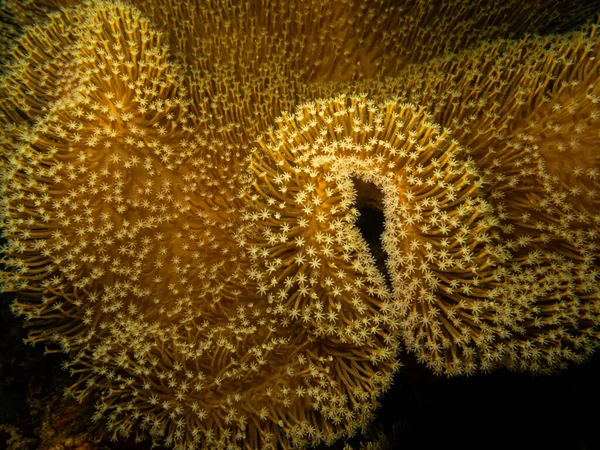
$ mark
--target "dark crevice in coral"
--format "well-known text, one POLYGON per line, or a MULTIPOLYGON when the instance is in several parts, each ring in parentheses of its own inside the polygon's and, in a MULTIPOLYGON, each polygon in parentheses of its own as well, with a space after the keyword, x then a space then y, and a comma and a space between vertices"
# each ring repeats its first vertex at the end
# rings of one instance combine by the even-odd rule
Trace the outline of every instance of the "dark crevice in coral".
POLYGON ((390 291, 392 287, 391 279, 386 267, 386 260, 387 256, 382 244, 381 238, 385 228, 385 219, 383 211, 383 195, 374 183, 367 183, 357 179, 352 179, 358 194, 357 203, 356 205, 360 215, 355 223, 369 247, 371 254, 375 260, 377 268, 384 278, 387 287, 390 291))

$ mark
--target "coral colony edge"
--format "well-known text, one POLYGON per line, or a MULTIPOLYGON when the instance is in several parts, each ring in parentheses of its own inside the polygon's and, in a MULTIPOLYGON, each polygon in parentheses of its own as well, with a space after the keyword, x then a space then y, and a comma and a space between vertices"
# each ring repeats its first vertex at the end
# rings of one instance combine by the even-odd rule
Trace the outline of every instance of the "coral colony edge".
POLYGON ((597 349, 600 336, 599 244, 600 240, 600 56, 597 3, 586 1, 493 2, 367 1, 53 1, 4 2, 1 7, 0 164, 2 247, 0 282, 4 292, 13 293, 12 312, 25 320, 26 341, 63 354, 71 379, 65 395, 96 406, 90 416, 110 437, 181 449, 288 449, 330 444, 365 431, 407 354, 434 374, 457 377, 506 369, 537 374, 553 373, 586 359, 597 349), (356 224, 365 205, 382 213, 385 226, 379 244, 370 246, 356 224))

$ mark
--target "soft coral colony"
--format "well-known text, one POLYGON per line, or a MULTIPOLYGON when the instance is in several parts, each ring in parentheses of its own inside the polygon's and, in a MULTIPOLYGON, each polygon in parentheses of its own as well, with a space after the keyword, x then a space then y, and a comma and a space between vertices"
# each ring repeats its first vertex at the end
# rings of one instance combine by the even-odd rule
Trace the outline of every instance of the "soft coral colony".
POLYGON ((25 7, 6 3, 2 48, 6 62, 0 85, 2 224, 5 240, 0 278, 4 291, 18 293, 12 310, 26 319, 30 341, 68 354, 66 365, 76 380, 67 392, 80 400, 91 394, 98 404, 93 420, 104 420, 110 433, 180 448, 290 448, 332 442, 367 426, 405 351, 413 352, 437 374, 460 375, 502 367, 544 373, 586 358, 598 345, 600 308, 598 283, 600 98, 597 24, 588 24, 568 33, 534 37, 539 30, 561 31, 589 16, 591 7, 570 2, 501 2, 446 2, 442 6, 419 0, 394 6, 384 2, 256 2, 173 2, 159 7, 152 2, 29 2, 25 7), (379 267, 356 225, 358 201, 366 198, 384 212, 386 268, 379 267))

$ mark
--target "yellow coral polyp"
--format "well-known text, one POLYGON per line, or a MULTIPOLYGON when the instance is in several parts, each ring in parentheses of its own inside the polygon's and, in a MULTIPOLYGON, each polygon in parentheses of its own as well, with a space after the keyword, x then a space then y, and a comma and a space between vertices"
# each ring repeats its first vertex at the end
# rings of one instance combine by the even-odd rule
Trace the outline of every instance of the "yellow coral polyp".
POLYGON ((383 1, 248 2, 241 4, 197 5, 186 2, 83 2, 35 1, 29 10, 12 3, 4 8, 0 51, 7 60, 0 83, 0 173, 2 230, 5 238, 0 279, 4 291, 17 293, 11 309, 26 319, 28 341, 69 355, 64 365, 76 379, 67 392, 81 401, 89 395, 98 401, 94 420, 104 420, 109 433, 184 449, 301 448, 350 436, 367 426, 401 362, 403 348, 439 374, 460 375, 502 367, 545 373, 584 359, 598 346, 600 316, 598 254, 600 169, 597 156, 600 86, 597 24, 560 36, 522 36, 545 29, 560 29, 590 13, 588 9, 558 2, 421 2, 395 6, 383 1), (356 222, 365 198, 385 214, 381 246, 386 255, 385 268, 378 265, 356 222))

